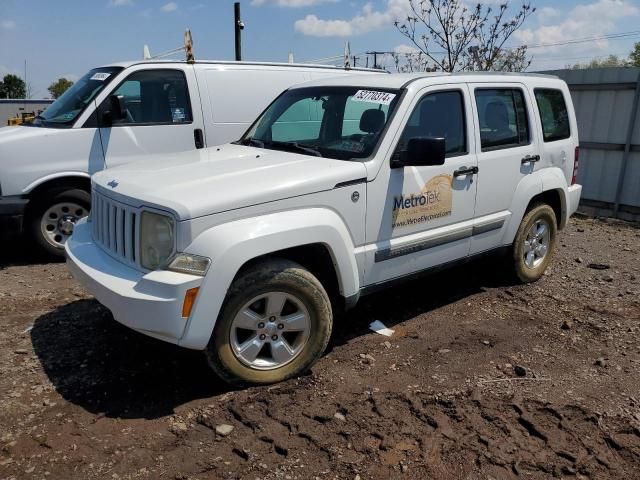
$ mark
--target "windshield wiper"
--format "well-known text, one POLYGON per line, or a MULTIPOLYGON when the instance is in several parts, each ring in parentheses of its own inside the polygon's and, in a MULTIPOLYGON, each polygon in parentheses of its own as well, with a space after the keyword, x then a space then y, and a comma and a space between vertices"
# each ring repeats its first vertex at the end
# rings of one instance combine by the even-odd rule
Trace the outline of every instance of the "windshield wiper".
POLYGON ((272 142, 276 146, 280 145, 286 148, 291 147, 295 150, 313 155, 315 156, 322 157, 322 155, 320 151, 310 146, 300 144, 297 142, 272 142))
POLYGON ((264 148, 265 142, 259 140, 252 137, 248 137, 236 142, 232 142, 234 143, 243 145, 248 146, 252 146, 260 148, 264 148))

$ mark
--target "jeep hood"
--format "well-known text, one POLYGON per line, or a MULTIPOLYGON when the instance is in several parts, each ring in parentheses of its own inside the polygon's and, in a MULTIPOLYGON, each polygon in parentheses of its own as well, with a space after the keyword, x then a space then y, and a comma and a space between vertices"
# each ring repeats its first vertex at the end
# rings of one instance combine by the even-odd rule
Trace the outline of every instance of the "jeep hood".
POLYGON ((168 155, 128 159, 126 165, 102 171, 94 175, 93 180, 99 191, 116 200, 138 208, 145 206, 174 211, 180 221, 264 203, 333 189, 337 184, 366 177, 366 167, 360 162, 342 161, 287 152, 228 144, 222 146, 168 155))

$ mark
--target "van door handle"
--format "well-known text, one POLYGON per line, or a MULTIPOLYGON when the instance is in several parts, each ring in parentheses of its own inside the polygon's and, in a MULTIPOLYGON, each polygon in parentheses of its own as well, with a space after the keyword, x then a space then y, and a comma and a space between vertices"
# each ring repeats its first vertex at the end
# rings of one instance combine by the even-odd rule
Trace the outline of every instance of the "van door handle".
POLYGON ((540 159, 540 155, 527 155, 521 159, 521 164, 532 163, 538 162, 540 159))
POLYGON ((473 167, 466 168, 468 167, 463 167, 454 171, 453 173, 454 177, 464 176, 469 175, 477 174, 479 172, 479 168, 477 166, 473 166, 473 167))
POLYGON ((196 149, 200 149, 204 148, 204 140, 203 133, 202 129, 199 129, 199 128, 194 130, 194 139, 195 147, 196 149))

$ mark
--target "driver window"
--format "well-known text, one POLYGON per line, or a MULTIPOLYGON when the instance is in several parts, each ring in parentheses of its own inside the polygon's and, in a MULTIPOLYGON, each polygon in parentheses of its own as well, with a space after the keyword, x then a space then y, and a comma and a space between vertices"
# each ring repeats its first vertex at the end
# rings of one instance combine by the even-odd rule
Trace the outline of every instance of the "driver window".
MULTIPOLYGON (((117 125, 149 124, 182 124, 191 122, 192 118, 186 79, 183 72, 176 70, 147 70, 133 73, 122 83, 118 87, 112 94, 123 97, 127 118, 117 122, 117 125)), ((109 99, 107 98, 100 108, 109 110, 109 99)))
POLYGON ((422 137, 445 138, 446 157, 467 154, 464 102, 462 92, 456 90, 431 93, 425 95, 416 106, 409 119, 396 148, 395 156, 406 150, 409 140, 415 137, 422 137))

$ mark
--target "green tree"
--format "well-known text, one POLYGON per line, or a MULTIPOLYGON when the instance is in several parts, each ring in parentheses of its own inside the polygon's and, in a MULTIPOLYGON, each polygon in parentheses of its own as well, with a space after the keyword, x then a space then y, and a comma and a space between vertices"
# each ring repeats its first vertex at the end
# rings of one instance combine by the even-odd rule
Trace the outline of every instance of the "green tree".
POLYGON ((48 86, 48 90, 53 98, 56 99, 60 97, 66 90, 72 86, 74 82, 65 78, 60 78, 48 86))
POLYGON ((610 55, 604 58, 593 58, 590 62, 582 63, 578 63, 567 67, 573 69, 585 69, 606 68, 621 67, 625 67, 629 65, 625 59, 621 58, 616 55, 610 55))
POLYGON ((15 75, 11 74, 6 74, 0 84, 0 98, 23 99, 26 97, 26 86, 24 81, 19 77, 15 75))
POLYGON ((634 67, 640 67, 640 42, 636 42, 633 50, 630 54, 629 57, 630 65, 634 67))

